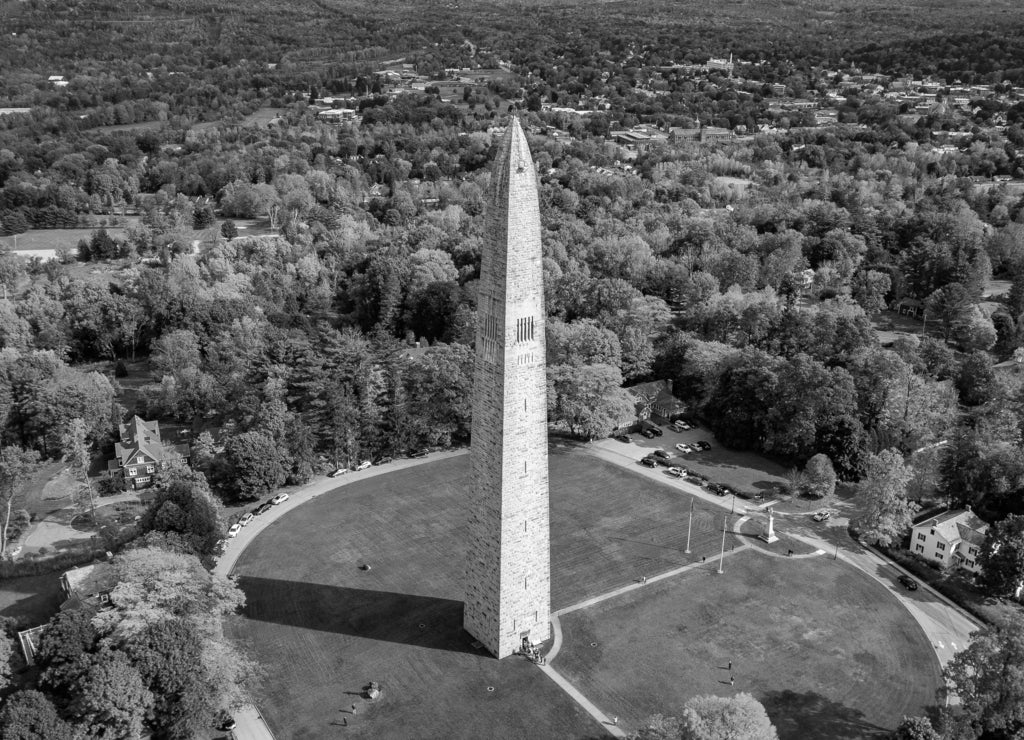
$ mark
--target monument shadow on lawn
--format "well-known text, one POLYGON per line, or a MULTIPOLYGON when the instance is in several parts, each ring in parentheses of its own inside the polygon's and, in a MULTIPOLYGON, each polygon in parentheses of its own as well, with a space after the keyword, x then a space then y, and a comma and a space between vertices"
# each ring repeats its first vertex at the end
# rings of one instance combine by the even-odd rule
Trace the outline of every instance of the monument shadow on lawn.
POLYGON ((240 576, 236 582, 246 595, 246 605, 242 614, 253 620, 451 652, 487 655, 486 651, 474 649, 471 644, 474 638, 462 628, 463 602, 457 600, 321 584, 246 576, 240 576))

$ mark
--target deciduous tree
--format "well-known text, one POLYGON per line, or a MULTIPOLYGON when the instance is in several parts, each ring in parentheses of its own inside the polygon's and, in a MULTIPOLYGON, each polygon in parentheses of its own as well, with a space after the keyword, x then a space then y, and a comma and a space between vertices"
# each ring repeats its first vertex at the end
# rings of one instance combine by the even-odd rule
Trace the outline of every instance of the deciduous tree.
POLYGON ((953 731, 949 736, 960 738, 1015 738, 1024 733, 1024 672, 1020 671, 1024 663, 1024 618, 1014 615, 994 626, 989 626, 972 634, 972 643, 965 649, 957 654, 942 672, 950 690, 960 698, 960 707, 947 710, 947 719, 953 731))
POLYGON ((914 513, 919 509, 918 505, 908 500, 906 490, 914 472, 905 464, 903 457, 897 450, 889 449, 877 454, 868 455, 864 475, 858 485, 858 492, 863 504, 863 516, 860 523, 863 536, 869 542, 888 546, 899 540, 911 525, 914 513))

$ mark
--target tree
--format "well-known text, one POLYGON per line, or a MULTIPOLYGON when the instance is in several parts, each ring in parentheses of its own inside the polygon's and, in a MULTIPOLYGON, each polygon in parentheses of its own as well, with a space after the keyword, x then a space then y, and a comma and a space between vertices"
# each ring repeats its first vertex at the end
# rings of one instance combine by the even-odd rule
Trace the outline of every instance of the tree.
POLYGON ((183 465, 176 465, 159 475, 153 491, 156 495, 138 523, 139 532, 155 531, 174 532, 182 535, 191 552, 200 556, 208 556, 213 553, 223 533, 219 507, 212 495, 203 474, 189 469, 183 465))
POLYGON ((836 475, 831 461, 827 455, 819 453, 809 459, 804 469, 805 481, 805 489, 808 494, 819 498, 828 497, 835 493, 836 475))
POLYGON ((19 691, 7 698, 0 715, 0 740, 52 740, 56 738, 70 738, 75 736, 71 726, 60 717, 52 701, 43 693, 33 690, 19 691))
POLYGON ((282 452, 272 437, 261 431, 251 431, 231 437, 226 441, 222 460, 224 464, 219 476, 222 486, 242 499, 253 500, 262 497, 282 484, 286 476, 282 452))
POLYGON ((33 450, 26 450, 17 446, 7 446, 0 449, 0 557, 5 554, 8 543, 8 534, 14 502, 20 496, 37 466, 39 458, 38 453, 33 450))
POLYGON ((229 241, 238 236, 238 228, 234 221, 229 219, 224 221, 221 225, 220 234, 229 241))
POLYGON ((0 624, 0 691, 5 690, 10 683, 10 680, 13 673, 13 664, 15 657, 18 653, 14 637, 0 624))
POLYGON ((163 551, 157 548, 142 547, 121 552, 111 561, 118 583, 109 595, 113 609, 104 610, 95 616, 96 628, 102 633, 120 639, 129 639, 156 621, 170 617, 189 619, 199 625, 212 628, 222 616, 232 614, 244 604, 244 594, 225 577, 207 571, 196 556, 163 551))
POLYGON ((649 720, 646 727, 636 734, 638 740, 777 740, 778 735, 763 706, 750 694, 740 693, 731 698, 708 695, 694 697, 685 704, 683 712, 679 718, 666 718, 658 715, 649 720))
POLYGON ((85 484, 91 514, 95 520, 95 504, 92 486, 89 476, 89 470, 91 463, 91 450, 87 440, 87 431, 85 423, 81 418, 74 418, 69 421, 62 435, 61 447, 65 451, 64 460, 74 472, 80 483, 85 484))
POLYGON ((573 435, 582 439, 592 439, 606 436, 625 421, 634 419, 635 405, 628 393, 621 388, 622 376, 618 369, 610 365, 599 364, 578 366, 558 365, 548 367, 548 375, 551 388, 548 399, 550 420, 564 425, 573 435))
POLYGON ((124 644, 124 649, 141 676, 144 684, 154 695, 153 723, 166 737, 184 740, 197 736, 212 724, 220 694, 216 686, 212 686, 203 662, 203 638, 194 624, 185 619, 169 618, 151 624, 124 644))
POLYGON ((42 635, 37 653, 37 661, 44 669, 40 679, 41 685, 63 692, 69 691, 76 685, 87 670, 91 659, 91 654, 96 645, 98 638, 97 632, 91 621, 91 614, 86 610, 79 609, 60 612, 52 618, 42 635))
POLYGON ((960 396, 961 402, 968 406, 976 406, 986 403, 991 400, 996 390, 995 375, 993 370, 991 357, 985 352, 981 351, 975 351, 965 357, 960 364, 955 377, 955 384, 960 396))
POLYGON ((905 716, 894 732, 889 736, 891 740, 942 740, 942 736, 934 729, 930 720, 926 717, 909 717, 905 716))
POLYGON ((79 693, 71 707, 71 712, 82 718, 84 723, 96 737, 141 737, 145 717, 154 701, 153 695, 145 686, 139 673, 124 653, 114 650, 102 650, 78 687, 79 693))
POLYGON ((907 487, 914 473, 905 463, 902 455, 896 449, 888 449, 876 454, 869 455, 865 465, 865 473, 858 486, 858 493, 863 502, 863 515, 860 523, 863 536, 870 543, 888 546, 902 537, 912 523, 914 513, 919 509, 918 505, 908 500, 906 493, 907 487))
POLYGON ((1020 737, 1024 730, 1024 673, 1019 669, 1024 663, 1024 618, 1015 614, 996 625, 987 627, 971 635, 972 642, 966 649, 958 653, 942 672, 951 692, 955 693, 960 699, 959 711, 950 711, 947 718, 955 731, 948 736, 960 738, 991 738, 998 740, 1020 737))
POLYGON ((980 552, 979 563, 982 569, 978 579, 986 594, 1002 597, 1014 595, 1024 582, 1024 515, 1011 515, 1000 521, 996 521, 990 526, 980 552))

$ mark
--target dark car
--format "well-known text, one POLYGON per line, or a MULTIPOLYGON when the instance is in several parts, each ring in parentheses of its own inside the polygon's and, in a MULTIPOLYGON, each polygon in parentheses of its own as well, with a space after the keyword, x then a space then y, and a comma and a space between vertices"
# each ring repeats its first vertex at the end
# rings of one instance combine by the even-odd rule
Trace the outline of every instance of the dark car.
POLYGON ((644 429, 640 432, 642 436, 648 439, 652 439, 657 436, 654 432, 649 429, 644 429))
POLYGON ((711 445, 707 441, 702 440, 691 443, 691 446, 701 451, 707 451, 711 449, 711 445))
POLYGON ((623 434, 615 435, 614 439, 620 442, 625 443, 630 443, 631 441, 630 436, 623 434))
POLYGON ((252 511, 254 515, 258 516, 263 514, 270 510, 271 510, 272 506, 269 502, 265 502, 252 511))
POLYGON ((706 487, 708 486, 708 482, 704 479, 698 476, 691 473, 684 478, 687 482, 697 486, 706 487))
POLYGON ((422 458, 428 455, 428 451, 420 449, 418 450, 412 450, 407 453, 408 458, 422 458))
POLYGON ((381 465, 393 462, 393 458, 389 456, 385 456, 379 458, 374 461, 373 465, 381 465))
POLYGON ((664 433, 662 429, 653 425, 646 428, 653 433, 652 434, 656 437, 661 437, 664 433))
POLYGON ((906 575, 900 575, 898 578, 899 583, 904 586, 908 590, 913 591, 918 589, 918 583, 912 578, 906 575))
POLYGON ((658 449, 660 450, 654 450, 653 455, 660 458, 667 459, 671 458, 672 456, 668 451, 658 449))
POLYGON ((649 457, 645 457, 639 461, 640 464, 652 468, 657 467, 657 463, 656 458, 649 457))

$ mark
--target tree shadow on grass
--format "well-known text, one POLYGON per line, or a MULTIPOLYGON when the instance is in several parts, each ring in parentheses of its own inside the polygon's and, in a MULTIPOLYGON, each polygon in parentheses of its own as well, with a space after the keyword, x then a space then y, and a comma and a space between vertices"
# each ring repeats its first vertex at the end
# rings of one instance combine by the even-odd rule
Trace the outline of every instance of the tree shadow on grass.
POLYGON ((463 602, 455 600, 312 583, 244 576, 237 579, 238 586, 246 593, 245 617, 254 620, 363 638, 454 652, 487 654, 484 649, 477 650, 472 647, 473 637, 463 630, 463 602))
POLYGON ((761 700, 771 720, 777 729, 780 740, 852 740, 864 738, 883 738, 888 736, 889 730, 864 720, 862 712, 833 701, 815 692, 800 692, 786 690, 767 693, 761 700))

